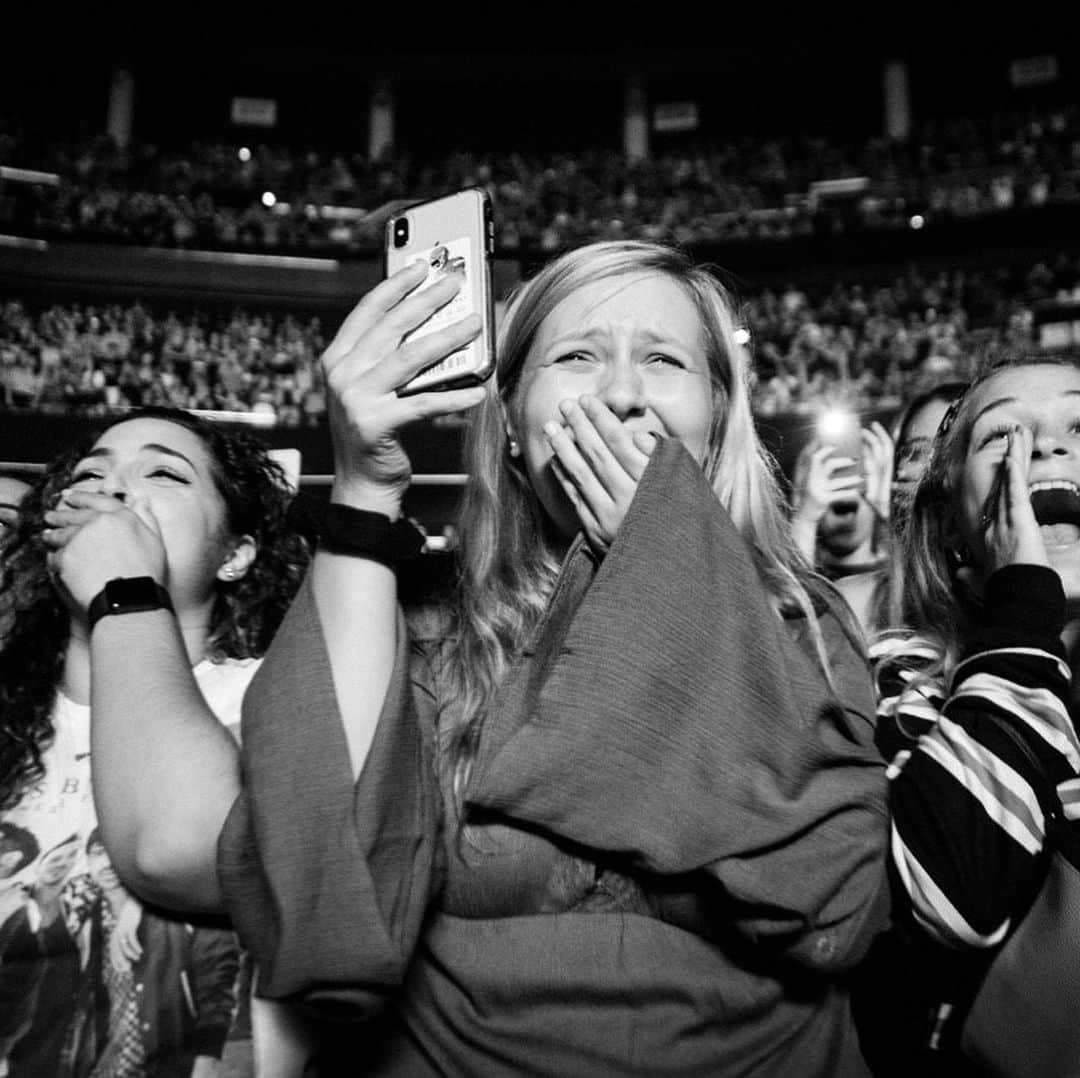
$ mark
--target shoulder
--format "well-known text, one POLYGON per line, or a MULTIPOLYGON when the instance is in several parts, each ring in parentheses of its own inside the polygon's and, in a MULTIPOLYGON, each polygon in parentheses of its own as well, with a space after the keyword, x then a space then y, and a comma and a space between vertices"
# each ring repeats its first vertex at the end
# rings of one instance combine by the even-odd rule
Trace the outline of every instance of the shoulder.
POLYGON ((902 747, 908 747, 933 728, 939 718, 946 696, 946 655, 941 644, 928 636, 907 630, 880 633, 870 645, 869 654, 876 692, 879 740, 884 755, 891 759, 902 747))
POLYGON ((871 666, 879 692, 896 691, 904 685, 918 679, 930 682, 937 691, 944 691, 945 652, 941 643, 927 635, 904 629, 883 631, 877 634, 870 643, 868 653, 871 666))

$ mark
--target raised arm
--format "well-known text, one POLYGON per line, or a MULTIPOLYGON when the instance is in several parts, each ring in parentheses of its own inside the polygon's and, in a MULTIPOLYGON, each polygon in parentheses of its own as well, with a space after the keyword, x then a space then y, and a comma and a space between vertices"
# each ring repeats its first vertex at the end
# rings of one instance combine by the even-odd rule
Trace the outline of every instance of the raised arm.
POLYGON ((475 336, 480 324, 468 319, 409 344, 402 339, 455 294, 459 283, 452 278, 416 294, 423 272, 411 267, 382 283, 352 311, 325 357, 335 458, 334 512, 338 523, 320 544, 311 573, 277 635, 244 703, 243 742, 245 788, 221 836, 219 867, 231 915, 258 962, 260 994, 274 998, 304 998, 313 1005, 327 999, 370 1013, 399 989, 438 877, 441 798, 431 757, 433 708, 427 706, 398 605, 395 572, 369 549, 361 533, 351 538, 346 527, 355 510, 364 529, 396 520, 411 471, 397 432, 412 420, 461 410, 480 402, 484 388, 397 397, 396 386, 475 336))
MULTIPOLYGON (((396 388, 438 359, 462 347, 477 335, 481 323, 472 317, 407 344, 402 339, 455 296, 460 283, 450 277, 419 293, 413 292, 425 277, 426 267, 418 262, 387 279, 366 296, 349 315, 322 359, 327 381, 335 473, 332 502, 396 521, 412 474, 397 433, 410 422, 471 407, 483 399, 483 387, 398 397, 396 388)), ((348 552, 348 543, 321 543, 312 568, 313 592, 328 652, 354 776, 359 774, 369 748, 391 676, 396 645, 397 590, 394 569, 382 561, 348 552)))
POLYGON ((216 838, 240 787, 237 749, 233 739, 208 706, 196 683, 176 620, 171 614, 160 610, 102 619, 93 631, 91 649, 92 768, 95 798, 104 841, 123 880, 144 898, 170 907, 196 911, 220 911, 223 907, 215 870, 216 838))
POLYGON ((192 661, 203 653, 205 626, 197 615, 182 622, 168 609, 152 609, 101 618, 87 634, 86 611, 92 599, 115 578, 149 577, 163 586, 167 582, 166 551, 152 514, 102 492, 79 491, 67 494, 61 507, 49 514, 52 565, 73 609, 72 642, 68 650, 68 665, 89 664, 92 767, 95 800, 105 841, 117 870, 132 889, 151 900, 185 909, 214 911, 222 906, 214 868, 215 838, 239 789, 238 758, 234 743, 206 703, 192 673, 192 661))
POLYGON ((1068 709, 1069 669, 1063 659, 1060 639, 1065 607, 1060 578, 1047 566, 1013 565, 996 572, 987 583, 982 627, 955 675, 947 697, 910 678, 906 682, 883 666, 879 726, 894 755, 891 784, 893 861, 915 916, 933 936, 950 947, 991 947, 1005 938, 1013 916, 1037 878, 1045 836, 1044 808, 1063 782, 1075 788, 1080 770, 1080 746, 1068 709), (1040 767, 1002 729, 1007 726, 1028 745, 1040 767))

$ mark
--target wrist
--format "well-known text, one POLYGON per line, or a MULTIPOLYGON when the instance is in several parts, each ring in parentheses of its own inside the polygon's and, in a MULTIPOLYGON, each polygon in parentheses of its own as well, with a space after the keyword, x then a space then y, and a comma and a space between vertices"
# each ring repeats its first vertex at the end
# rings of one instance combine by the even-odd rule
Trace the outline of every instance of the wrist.
POLYGON ((373 560, 393 568, 420 555, 426 540, 424 534, 412 522, 401 516, 393 520, 385 513, 336 502, 330 502, 320 507, 315 513, 318 550, 336 554, 373 560))
POLYGON ((330 503, 345 506, 363 511, 382 514, 394 522, 401 517, 404 498, 408 485, 387 487, 354 480, 336 478, 331 488, 330 503))
POLYGON ((163 609, 172 613, 174 609, 168 591, 149 575, 131 577, 116 577, 108 581, 88 605, 86 611, 87 634, 92 634, 94 627, 105 617, 163 609))

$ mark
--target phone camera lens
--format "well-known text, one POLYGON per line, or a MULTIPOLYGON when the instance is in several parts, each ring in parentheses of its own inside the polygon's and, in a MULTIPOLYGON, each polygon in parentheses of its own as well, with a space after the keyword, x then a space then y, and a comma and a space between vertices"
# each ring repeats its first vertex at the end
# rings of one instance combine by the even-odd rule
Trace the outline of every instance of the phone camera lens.
POLYGON ((393 243, 396 248, 404 247, 409 242, 409 225, 408 218, 403 216, 396 219, 393 225, 393 243))

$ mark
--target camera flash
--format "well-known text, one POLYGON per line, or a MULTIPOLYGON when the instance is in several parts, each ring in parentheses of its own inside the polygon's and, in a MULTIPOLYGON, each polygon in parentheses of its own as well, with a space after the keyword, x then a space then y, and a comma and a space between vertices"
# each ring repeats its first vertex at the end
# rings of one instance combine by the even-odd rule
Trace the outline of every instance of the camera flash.
POLYGON ((849 434, 853 426, 853 417, 851 413, 845 410, 837 408, 830 408, 821 413, 817 422, 817 428, 819 436, 823 441, 834 442, 842 440, 845 435, 849 434))

